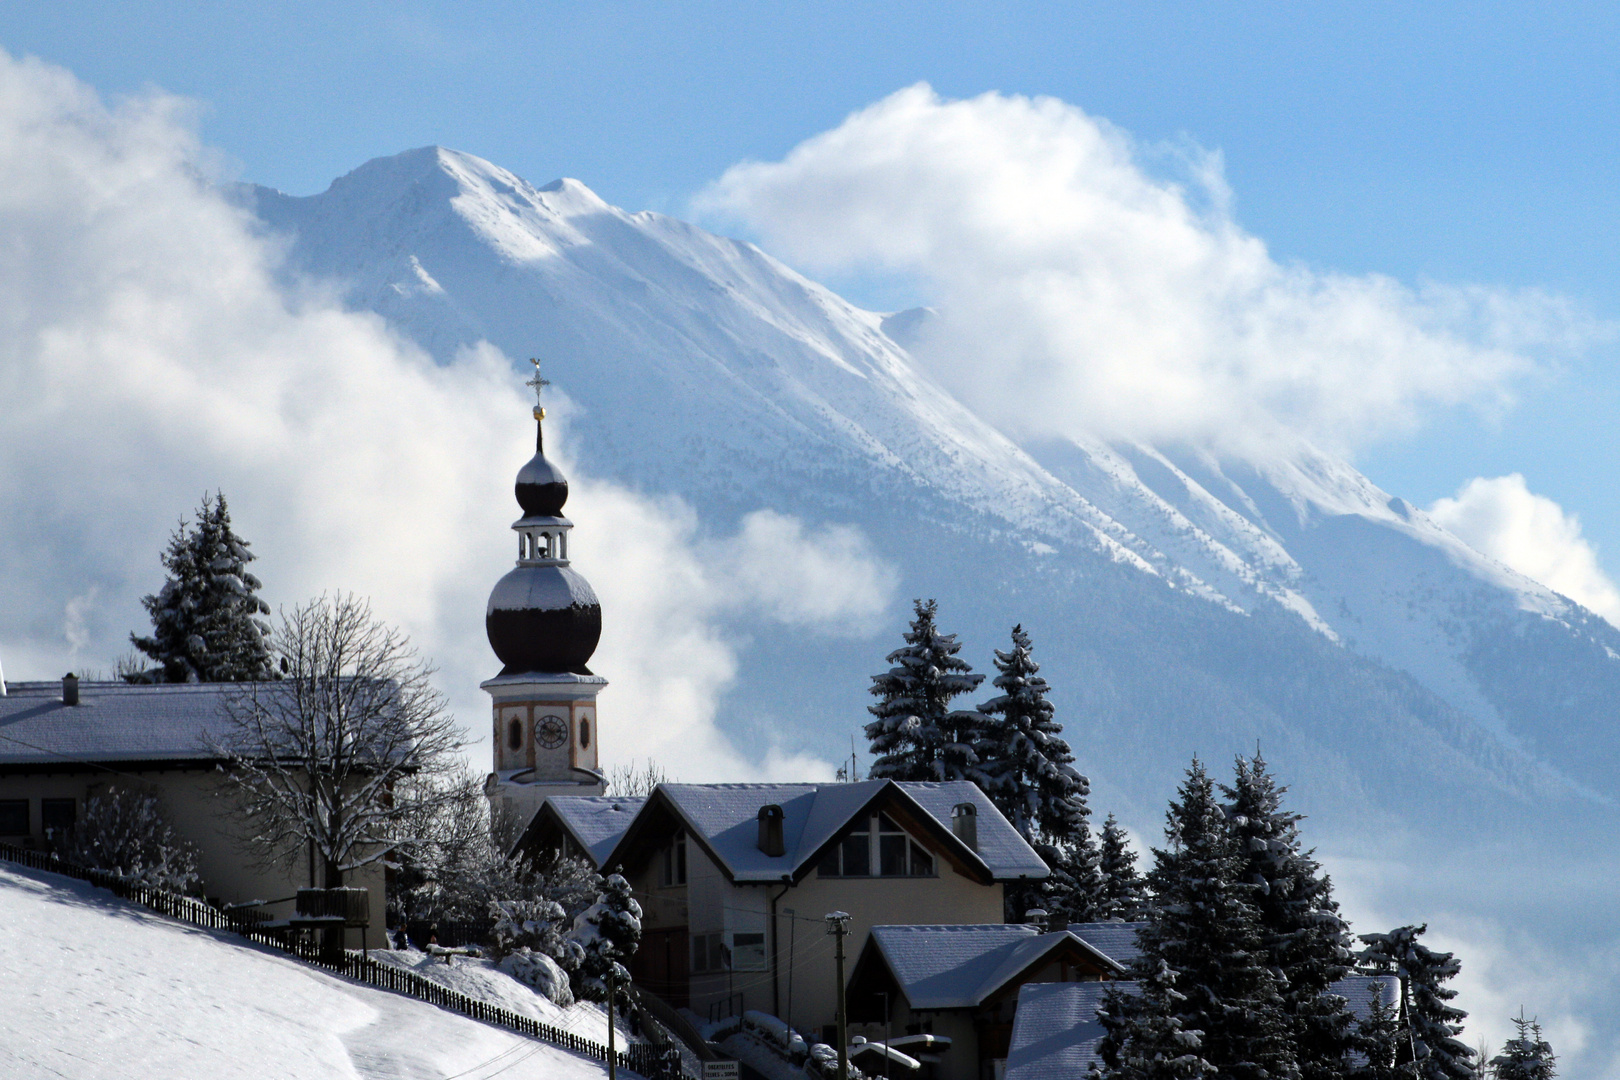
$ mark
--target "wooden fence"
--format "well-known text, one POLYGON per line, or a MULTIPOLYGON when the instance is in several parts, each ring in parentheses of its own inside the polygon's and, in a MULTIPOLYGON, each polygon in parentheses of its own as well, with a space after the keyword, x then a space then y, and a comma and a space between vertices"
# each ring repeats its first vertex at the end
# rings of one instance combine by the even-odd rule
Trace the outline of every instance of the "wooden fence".
MULTIPOLYGON (((0 843, 0 859, 82 880, 175 919, 211 929, 229 931, 289 953, 302 960, 366 984, 405 995, 606 1063, 609 1059, 609 1047, 588 1038, 471 997, 418 974, 347 951, 340 960, 323 959, 316 944, 295 933, 263 926, 264 916, 257 912, 220 910, 202 900, 144 884, 103 871, 72 865, 51 854, 0 843)), ((661 1046, 634 1044, 616 1052, 618 1068, 651 1078, 680 1077, 683 1069, 661 1046)))

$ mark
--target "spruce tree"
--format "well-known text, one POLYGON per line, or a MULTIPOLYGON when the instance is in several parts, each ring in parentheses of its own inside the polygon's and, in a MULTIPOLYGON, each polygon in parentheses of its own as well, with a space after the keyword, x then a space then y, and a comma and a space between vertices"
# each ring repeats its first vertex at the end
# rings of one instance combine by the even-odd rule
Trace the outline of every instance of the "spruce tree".
POLYGON ((975 746, 979 741, 979 713, 950 710, 951 700, 976 688, 984 678, 956 655, 961 647, 954 635, 940 633, 936 625, 937 603, 933 600, 914 602, 914 618, 904 636, 905 646, 889 654, 890 671, 872 677, 871 693, 880 700, 868 710, 876 718, 864 727, 875 760, 869 772, 870 778, 903 781, 982 780, 975 746))
POLYGON ((1422 1080, 1473 1080, 1476 1074, 1474 1051, 1458 1038, 1467 1013, 1448 1004, 1458 991, 1444 984, 1460 973, 1460 962, 1452 954, 1432 952, 1418 941, 1427 926, 1404 926, 1386 933, 1359 936, 1366 947, 1357 957, 1364 970, 1372 974, 1395 974, 1401 979, 1404 1011, 1411 1031, 1410 1043, 1402 1049, 1400 1064, 1411 1064, 1410 1074, 1422 1080))
POLYGON ((1096 1016, 1106 1032, 1097 1049, 1104 1068, 1093 1067, 1088 1080, 1201 1080, 1217 1075, 1214 1066, 1201 1055, 1203 1032, 1186 1026, 1182 1016, 1187 998, 1176 989, 1178 975, 1161 959, 1142 971, 1134 992, 1113 983, 1105 992, 1096 1016))
POLYGON ((1366 1016, 1357 1022, 1354 1045, 1360 1063, 1350 1072, 1351 1080, 1401 1080, 1404 1071, 1397 1064, 1400 1058, 1402 1029, 1396 1000, 1385 1001, 1383 987, 1376 987, 1366 1016))
POLYGON ((610 976, 621 991, 631 984, 627 964, 638 948, 642 930, 642 911, 638 902, 633 898, 629 884, 617 867, 602 880, 602 890, 594 904, 577 917, 570 937, 582 947, 584 955, 577 973, 581 982, 577 995, 600 1001, 607 1000, 607 983, 610 976))
POLYGON ((1104 822, 1099 845, 1099 869, 1102 880, 1102 897, 1095 916, 1097 920, 1119 919, 1129 921, 1139 920, 1146 911, 1145 884, 1136 870, 1137 853, 1131 849, 1127 835, 1111 812, 1104 822))
POLYGON ((1491 1060, 1490 1065, 1495 1071, 1496 1080, 1553 1080, 1556 1076, 1556 1058, 1549 1043, 1544 1038, 1536 1018, 1526 1019, 1521 1008, 1521 1015, 1513 1020, 1517 1030, 1517 1035, 1506 1043, 1501 1054, 1491 1060))
POLYGON ((1230 830, 1244 863, 1239 879, 1251 887, 1251 899, 1258 913, 1264 963, 1272 971, 1288 1017, 1304 1080, 1331 1080, 1344 1076, 1353 1039, 1353 1019, 1343 998, 1328 992, 1330 985, 1349 974, 1352 959, 1349 926, 1339 915, 1330 880, 1302 843, 1298 826, 1302 816, 1282 809, 1282 797, 1287 788, 1277 785, 1259 754, 1253 759, 1237 758, 1235 785, 1221 789, 1231 802, 1227 808, 1230 830))
POLYGON ((1103 903, 1105 880, 1100 867, 1100 858, 1096 843, 1086 823, 1082 820, 1072 837, 1054 842, 1039 841, 1033 845, 1050 870, 1050 876, 1028 891, 1028 898, 1011 883, 1007 886, 1009 916, 1021 915, 1038 898, 1039 906, 1070 922, 1081 923, 1104 920, 1103 903))
POLYGON ((1176 989, 1183 998, 1175 1008, 1183 1029, 1203 1032, 1201 1053, 1223 1080, 1260 1080, 1298 1076, 1295 1049, 1276 983, 1265 964, 1259 916, 1251 898, 1253 887, 1240 882, 1244 864, 1204 766, 1195 758, 1167 815, 1167 849, 1154 849, 1155 864, 1147 879, 1155 898, 1138 938, 1142 953, 1133 971, 1139 980, 1155 977, 1161 962, 1178 975, 1176 989))
POLYGON ((205 494, 194 523, 181 522, 161 559, 170 577, 159 592, 141 599, 154 624, 151 637, 130 636, 135 647, 160 665, 150 671, 124 676, 131 681, 190 682, 230 682, 258 680, 273 677, 268 646, 269 624, 259 617, 270 610, 256 594, 262 583, 245 568, 254 558, 248 543, 233 532, 224 495, 218 492, 211 501, 205 494))

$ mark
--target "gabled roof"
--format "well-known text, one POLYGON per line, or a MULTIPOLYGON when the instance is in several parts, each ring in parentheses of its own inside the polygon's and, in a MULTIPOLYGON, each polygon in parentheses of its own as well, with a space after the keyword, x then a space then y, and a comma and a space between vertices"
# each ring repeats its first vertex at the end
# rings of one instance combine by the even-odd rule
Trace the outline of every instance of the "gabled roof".
POLYGON ((6 696, 0 698, 0 768, 70 768, 81 763, 206 764, 220 756, 209 749, 208 736, 224 739, 230 724, 221 706, 226 694, 240 684, 179 684, 133 685, 120 682, 79 682, 80 704, 73 706, 63 705, 61 681, 8 683, 6 696))
POLYGON ((1026 971, 1046 963, 1064 950, 1080 952, 1108 974, 1123 974, 1123 966, 1070 931, 1041 932, 1040 928, 1026 924, 975 924, 967 925, 882 925, 873 927, 867 950, 877 950, 913 1010, 977 1007, 1026 971))
POLYGON ((1068 925, 1068 930, 1124 967, 1129 967, 1140 954, 1137 933, 1146 923, 1111 921, 1110 922, 1078 923, 1068 925))
POLYGON ((588 854, 598 869, 604 867, 604 861, 647 800, 641 796, 566 796, 547 798, 526 831, 526 835, 548 817, 564 830, 579 848, 588 854))
MULTIPOLYGON (((882 809, 920 839, 928 840, 964 873, 983 881, 1045 878, 1050 873, 1039 857, 973 783, 901 783, 881 780, 841 784, 660 784, 624 835, 605 857, 613 861, 631 862, 630 855, 642 836, 658 830, 660 818, 675 820, 732 881, 800 880, 813 869, 822 852, 857 819, 882 809), (758 813, 772 803, 783 808, 784 855, 771 857, 758 848, 758 813), (951 810, 962 802, 976 807, 978 847, 972 850, 951 832, 951 810)), ((574 796, 548 798, 548 803, 563 804, 574 796)))
POLYGON ((1137 985, 1133 982, 1108 983, 1028 983, 1020 988, 1006 1067, 1005 1080, 1070 1080, 1086 1076, 1092 1064, 1098 1061, 1097 1047, 1106 1033, 1096 1017, 1098 1007, 1109 987, 1134 992, 1137 985))
MULTIPOLYGON (((1105 1033, 1095 1016, 1103 995, 1110 986, 1132 994, 1138 991, 1136 982, 1110 983, 1028 983, 1020 988, 1006 1069, 1006 1080, 1068 1080, 1086 1075, 1091 1065, 1098 1061, 1097 1048, 1105 1033)), ((1398 1002, 1399 986, 1395 976, 1352 976, 1329 985, 1329 993, 1345 997, 1350 1013, 1359 1021, 1367 1018, 1375 990, 1381 989, 1385 1003, 1398 1002)))

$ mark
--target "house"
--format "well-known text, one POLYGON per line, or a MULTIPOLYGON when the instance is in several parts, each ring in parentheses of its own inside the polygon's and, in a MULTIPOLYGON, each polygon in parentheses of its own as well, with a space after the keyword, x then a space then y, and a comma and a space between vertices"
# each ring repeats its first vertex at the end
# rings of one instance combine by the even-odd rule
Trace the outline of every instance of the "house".
MULTIPOLYGON (((277 901, 262 910, 281 917, 291 913, 296 889, 320 885, 313 856, 296 866, 260 866, 248 848, 245 826, 230 810, 218 749, 231 730, 224 706, 226 696, 241 689, 236 683, 132 685, 120 682, 81 682, 71 677, 60 682, 13 682, 0 697, 0 842, 44 849, 52 831, 72 826, 83 814, 87 800, 112 786, 157 794, 171 828, 197 849, 199 873, 208 896, 229 904, 255 900, 277 901)), ((371 927, 364 936, 369 947, 383 944, 384 871, 379 864, 357 871, 348 883, 371 890, 371 927)), ((351 944, 359 946, 359 931, 353 931, 351 944)))
POLYGON ((1007 1058, 1022 989, 1036 983, 1091 983, 1122 978, 1138 953, 1135 936, 1140 924, 1113 922, 1050 927, 1030 924, 882 925, 874 927, 849 979, 847 998, 851 1029, 872 1041, 922 1033, 950 1039, 950 1050, 923 1056, 931 1080, 978 1080, 995 1075, 999 1063, 1007 1058))
POLYGON ((621 867, 643 909, 643 940, 631 970, 638 984, 705 1018, 761 1009, 803 1030, 825 1029, 835 1022, 837 975, 825 915, 839 910, 851 915, 844 945, 847 965, 861 955, 873 926, 903 922, 984 923, 1003 919, 1003 883, 1045 878, 1048 867, 972 783, 901 783, 879 780, 837 784, 662 784, 632 811, 633 799, 548 796, 517 845, 532 854, 562 849, 586 856, 603 870, 621 867))
MULTIPOLYGON (((1020 988, 1009 1052, 1005 1061, 1004 1080, 1070 1080, 1086 1076, 1093 1063, 1099 1063, 1098 1048, 1105 1032, 1096 1015, 1106 986, 1096 983, 1031 982, 1020 988)), ((1345 997, 1352 1016, 1359 1021, 1367 1019, 1376 992, 1386 1004, 1400 1001, 1399 979, 1394 976, 1353 976, 1331 984, 1328 992, 1345 997)), ((1124 982, 1116 984, 1120 989, 1134 990, 1136 983, 1124 982)))

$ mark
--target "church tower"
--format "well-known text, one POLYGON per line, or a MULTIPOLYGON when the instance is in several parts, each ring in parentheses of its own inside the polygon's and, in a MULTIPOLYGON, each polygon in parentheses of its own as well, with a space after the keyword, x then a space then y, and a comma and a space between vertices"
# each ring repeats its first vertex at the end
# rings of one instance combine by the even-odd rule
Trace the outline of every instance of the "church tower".
POLYGON ((505 666, 497 676, 480 684, 493 697, 493 772, 486 786, 493 813, 521 824, 528 821, 546 795, 601 795, 606 787, 598 766, 597 694, 608 683, 586 667, 601 634, 601 607, 592 587, 568 562, 571 522, 561 514, 568 495, 568 482, 543 453, 543 408, 537 403, 547 381, 540 378, 538 360, 534 377, 528 384, 535 389, 536 454, 519 471, 514 490, 523 515, 512 527, 518 538, 517 565, 496 583, 486 608, 486 632, 492 649, 505 666))

